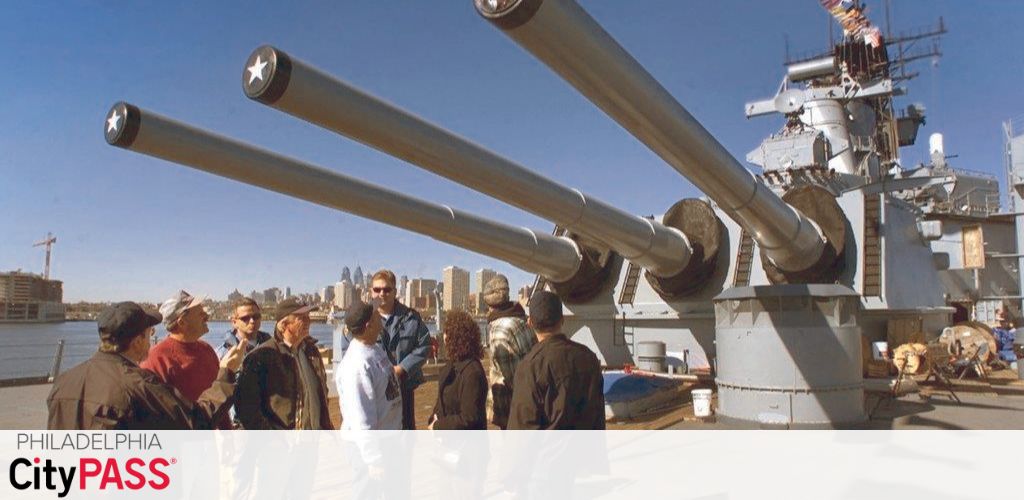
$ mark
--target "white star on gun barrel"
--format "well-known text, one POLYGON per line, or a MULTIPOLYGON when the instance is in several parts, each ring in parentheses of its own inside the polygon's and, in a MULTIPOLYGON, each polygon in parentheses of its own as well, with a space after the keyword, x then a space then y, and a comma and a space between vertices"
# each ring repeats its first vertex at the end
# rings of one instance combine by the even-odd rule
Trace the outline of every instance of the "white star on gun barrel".
POLYGON ((257 58, 252 66, 248 67, 247 70, 250 74, 250 77, 248 83, 250 86, 257 79, 263 82, 263 70, 268 63, 269 62, 262 62, 260 56, 257 56, 257 58))
POLYGON ((115 110, 107 121, 108 126, 107 131, 109 132, 117 130, 121 117, 116 110, 115 110))

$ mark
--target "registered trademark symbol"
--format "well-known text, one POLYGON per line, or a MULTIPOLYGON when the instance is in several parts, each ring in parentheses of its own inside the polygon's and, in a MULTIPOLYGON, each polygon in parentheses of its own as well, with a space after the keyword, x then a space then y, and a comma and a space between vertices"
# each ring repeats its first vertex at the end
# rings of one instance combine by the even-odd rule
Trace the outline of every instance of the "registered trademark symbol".
POLYGON ((176 458, 172 458, 170 461, 171 464, 175 464, 177 463, 177 459, 176 458))

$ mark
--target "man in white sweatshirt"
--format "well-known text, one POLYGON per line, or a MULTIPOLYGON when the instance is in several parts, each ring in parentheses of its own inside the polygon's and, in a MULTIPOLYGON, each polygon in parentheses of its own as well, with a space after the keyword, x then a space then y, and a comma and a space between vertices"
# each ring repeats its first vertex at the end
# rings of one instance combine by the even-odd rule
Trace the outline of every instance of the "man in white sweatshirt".
POLYGON ((382 320, 371 305, 356 300, 347 310, 344 321, 353 340, 339 365, 336 376, 336 382, 340 395, 339 400, 342 416, 341 430, 402 430, 402 402, 399 382, 395 375, 392 362, 377 341, 383 329, 382 320))

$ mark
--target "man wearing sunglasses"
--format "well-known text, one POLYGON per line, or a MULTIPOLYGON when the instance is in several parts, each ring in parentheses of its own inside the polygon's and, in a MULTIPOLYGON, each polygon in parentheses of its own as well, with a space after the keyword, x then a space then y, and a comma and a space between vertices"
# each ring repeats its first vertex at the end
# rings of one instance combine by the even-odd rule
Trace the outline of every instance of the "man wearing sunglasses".
POLYGON ((402 417, 403 429, 410 430, 415 429, 415 414, 414 391, 424 380, 422 369, 430 352, 430 334, 418 312, 397 301, 396 280, 394 273, 384 268, 373 275, 371 285, 371 295, 383 322, 384 330, 378 340, 394 364, 394 372, 400 381, 402 401, 402 417))
POLYGON ((223 358, 234 346, 241 344, 243 354, 247 354, 261 344, 271 339, 270 334, 260 330, 262 317, 260 307, 257 302, 250 298, 244 298, 234 303, 230 320, 233 328, 226 333, 222 342, 216 349, 219 358, 223 358))

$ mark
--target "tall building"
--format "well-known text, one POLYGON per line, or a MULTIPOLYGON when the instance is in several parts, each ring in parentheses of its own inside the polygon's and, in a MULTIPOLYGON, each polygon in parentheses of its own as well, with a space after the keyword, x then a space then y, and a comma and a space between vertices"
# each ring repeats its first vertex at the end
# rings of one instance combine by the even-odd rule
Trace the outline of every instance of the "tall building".
POLYGON ((335 289, 333 285, 327 286, 322 289, 320 298, 323 303, 333 303, 335 296, 335 289))
POLYGON ((63 298, 62 281, 45 279, 42 275, 15 271, 7 273, 0 274, 0 322, 11 321, 38 322, 61 322, 65 320, 65 307, 62 302, 63 298))
POLYGON ((497 272, 491 269, 482 268, 475 272, 472 290, 476 292, 482 293, 485 285, 489 281, 497 275, 497 272))
POLYGON ((416 291, 419 285, 420 279, 414 279, 410 280, 399 297, 402 303, 410 307, 413 307, 414 302, 418 295, 417 295, 416 291))
POLYGON ((476 315, 482 315, 487 313, 487 307, 484 301, 482 292, 470 292, 468 300, 470 305, 469 310, 470 313, 476 315))
POLYGON ((437 281, 430 279, 415 278, 408 281, 405 292, 402 297, 402 303, 421 312, 436 309, 436 299, 434 296, 434 291, 437 285, 437 281))
POLYGON ((284 294, 284 299, 287 299, 292 297, 291 287, 286 287, 284 294))
POLYGON ((356 286, 360 286, 364 285, 365 278, 361 266, 357 265, 357 266, 352 277, 352 283, 356 286))
POLYGON ((346 265, 342 270, 341 275, 339 282, 346 281, 352 282, 352 278, 350 270, 346 265))
POLYGON ((469 307, 468 303, 470 282, 470 275, 467 270, 454 266, 449 266, 444 268, 442 273, 444 285, 442 308, 447 311, 458 310, 468 311, 469 307))
POLYGON ((244 295, 240 293, 236 288, 234 291, 228 294, 227 299, 228 303, 230 304, 240 300, 244 298, 244 295))
POLYGON ((396 297, 400 298, 404 298, 408 286, 409 280, 408 276, 402 275, 398 281, 398 290, 396 290, 396 297))
POLYGON ((272 287, 263 291, 263 306, 274 306, 283 299, 283 295, 280 289, 276 287, 272 287))
POLYGON ((345 310, 358 297, 356 289, 351 282, 345 280, 335 284, 334 288, 333 299, 334 306, 338 309, 345 310))

